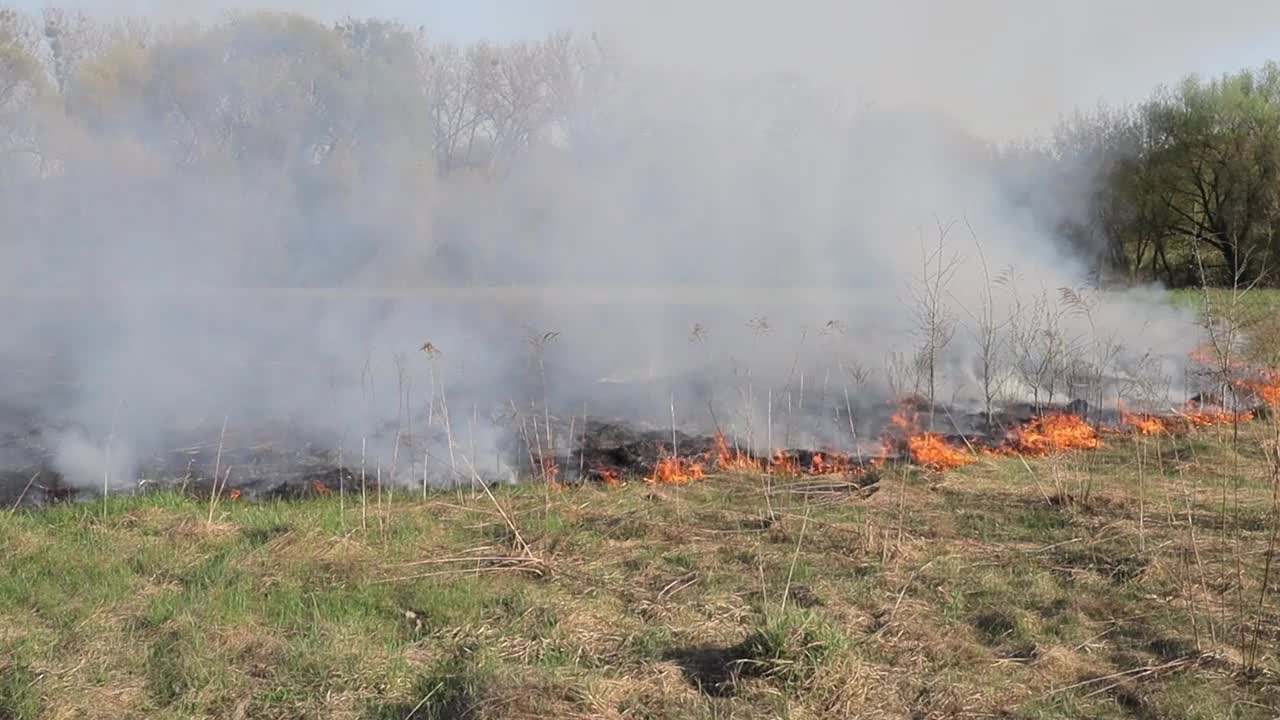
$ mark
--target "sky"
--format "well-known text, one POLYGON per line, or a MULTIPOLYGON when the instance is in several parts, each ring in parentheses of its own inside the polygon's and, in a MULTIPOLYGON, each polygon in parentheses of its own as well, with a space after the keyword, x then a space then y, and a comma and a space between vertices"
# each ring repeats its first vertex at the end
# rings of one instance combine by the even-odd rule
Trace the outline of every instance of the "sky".
MULTIPOLYGON (((1012 139, 1043 133, 1075 109, 1136 101, 1149 94, 1156 85, 1175 82, 1190 72, 1212 75, 1256 65, 1280 54, 1269 28, 1280 26, 1280 3, 1273 0, 1224 0, 1208 15, 1199 0, 974 0, 962 4, 943 0, 798 0, 788 3, 759 0, 366 0, 70 0, 66 5, 98 13, 177 17, 211 17, 231 9, 265 8, 302 12, 324 20, 350 15, 396 19, 425 29, 430 36, 458 41, 534 38, 556 30, 600 31, 646 61, 688 69, 720 71, 789 71, 840 91, 855 104, 922 103, 933 105, 990 139, 1012 139)), ((37 11, 47 0, 16 0, 19 8, 37 11)))

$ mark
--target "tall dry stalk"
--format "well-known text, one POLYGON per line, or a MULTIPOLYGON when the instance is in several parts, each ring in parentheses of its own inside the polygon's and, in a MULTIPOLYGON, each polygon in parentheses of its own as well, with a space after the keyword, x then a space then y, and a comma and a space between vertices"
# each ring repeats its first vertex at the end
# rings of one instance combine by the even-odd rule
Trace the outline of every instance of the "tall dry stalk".
POLYGON ((395 484, 398 470, 398 458, 402 441, 402 436, 398 429, 395 439, 395 445, 393 452, 392 464, 390 469, 389 478, 391 486, 387 491, 387 503, 385 513, 387 517, 387 522, 390 523, 394 518, 392 507, 394 499, 395 484))
MULTIPOLYGON (((745 416, 746 448, 747 454, 753 456, 759 452, 755 439, 755 393, 753 368, 749 363, 746 367, 746 374, 747 384, 744 399, 745 416)), ((771 334, 773 329, 767 317, 763 316, 758 316, 750 319, 746 324, 752 335, 751 358, 758 358, 758 346, 760 339, 771 334)))
POLYGON ((580 455, 578 473, 579 478, 584 478, 585 466, 585 454, 587 438, 586 436, 587 430, 587 402, 583 403, 583 421, 582 438, 580 442, 580 455))
POLYGON ((339 485, 340 527, 344 536, 346 535, 345 496, 345 478, 346 470, 343 459, 343 447, 339 442, 337 460, 339 485))
MULTIPOLYGON (((1224 478, 1219 511, 1221 528, 1226 532, 1230 490, 1237 519, 1240 509, 1239 493, 1240 489, 1240 394, 1237 389, 1241 380, 1238 376, 1239 356, 1247 322, 1245 299, 1255 288, 1265 273, 1258 273, 1251 281, 1247 277, 1251 262, 1250 251, 1232 253, 1236 261, 1235 266, 1230 268, 1232 282, 1226 305, 1216 305, 1213 301, 1199 243, 1192 243, 1193 253, 1201 283, 1203 309, 1202 326, 1206 333, 1215 362, 1214 373, 1218 386, 1219 403, 1232 413, 1231 436, 1233 467, 1230 479, 1224 478)), ((1234 547, 1227 550, 1234 561, 1236 573, 1237 602, 1242 648, 1246 643, 1246 603, 1243 593, 1243 561, 1238 532, 1234 547)), ((1224 603, 1224 623, 1227 609, 1224 603)))
POLYGON ((849 381, 853 382, 856 387, 861 388, 869 379, 870 371, 854 362, 847 365, 842 365, 841 369, 846 377, 843 388, 845 404, 851 438, 854 446, 854 451, 860 464, 863 460, 860 444, 856 427, 856 418, 851 401, 849 389, 849 381))
POLYGON ((361 526, 362 532, 367 539, 368 532, 367 515, 367 494, 366 471, 367 445, 367 438, 362 438, 361 451, 360 487, 361 495, 361 526))
POLYGON ((107 439, 105 444, 104 451, 103 488, 102 494, 103 498, 103 520, 107 518, 110 481, 111 454, 116 428, 117 417, 120 407, 120 402, 118 402, 114 411, 107 439))
POLYGON ((218 479, 215 475, 213 490, 210 497, 210 501, 207 522, 212 525, 217 506, 220 501, 221 490, 224 490, 229 482, 229 478, 232 468, 228 467, 223 477, 220 489, 218 479))
POLYGON ((1266 615, 1266 603, 1271 581, 1278 539, 1280 539, 1280 422, 1273 414, 1268 417, 1269 436, 1264 444, 1271 487, 1270 529, 1264 560, 1263 574, 1259 590, 1253 625, 1251 642, 1247 646, 1245 655, 1246 667, 1251 671, 1256 671, 1261 653, 1261 642, 1266 632, 1263 626, 1266 615))
POLYGON ((219 479, 221 472, 221 463, 225 442, 225 437, 228 421, 228 416, 224 416, 224 420, 220 434, 218 447, 215 462, 215 469, 213 477, 213 482, 210 499, 210 505, 208 521, 212 524, 214 511, 217 502, 219 479))
POLYGON ((433 400, 435 390, 438 386, 441 402, 442 419, 444 424, 450 460, 450 467, 453 481, 456 485, 459 479, 457 468, 454 443, 447 400, 447 394, 443 379, 439 373, 438 362, 442 354, 438 348, 428 341, 420 348, 428 356, 431 374, 431 383, 433 390, 433 400))
MULTIPOLYGON (((548 388, 546 376, 546 354, 548 347, 558 339, 561 333, 552 331, 538 333, 530 331, 528 335, 527 342, 531 350, 531 355, 537 367, 542 401, 543 423, 546 436, 546 454, 555 457, 555 447, 552 426, 549 415, 549 405, 548 388)), ((537 435, 537 439, 541 456, 541 448, 542 442, 541 435, 537 435)), ((543 469, 545 480, 546 469, 545 464, 543 469)))

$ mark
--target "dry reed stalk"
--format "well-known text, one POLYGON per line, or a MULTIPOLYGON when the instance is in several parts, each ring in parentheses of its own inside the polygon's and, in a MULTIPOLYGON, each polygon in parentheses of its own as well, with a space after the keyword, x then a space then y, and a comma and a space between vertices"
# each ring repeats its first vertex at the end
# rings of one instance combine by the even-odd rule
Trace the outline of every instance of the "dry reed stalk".
POLYGON ((513 535, 524 551, 525 555, 532 559, 538 559, 522 536, 510 515, 493 494, 486 483, 482 481, 470 460, 463 457, 474 480, 484 491, 487 497, 496 508, 513 535))
POLYGON ((529 460, 531 470, 535 470, 538 466, 537 460, 535 456, 532 442, 529 437, 526 420, 519 412, 513 398, 509 400, 514 418, 519 419, 521 434, 529 460))
MULTIPOLYGON (((207 522, 212 525, 216 508, 220 500, 220 491, 218 479, 215 476, 213 487, 211 494, 207 522)), ((221 489, 225 489, 229 481, 229 477, 232 469, 228 467, 224 475, 221 485, 221 489)))
POLYGON ((447 399, 447 395, 443 381, 441 379, 440 386, 440 390, 442 414, 446 432, 446 439, 448 446, 451 471, 456 483, 458 474, 455 453, 455 448, 447 399))
POLYGON ((22 492, 10 508, 10 515, 14 514, 30 489, 34 483, 40 476, 41 472, 37 471, 29 480, 22 492))
POLYGON ((672 454, 678 463, 679 457, 679 451, 677 439, 676 423, 676 419, 674 401, 674 393, 670 393, 670 413, 671 421, 672 443, 672 454))
POLYGON ((375 480, 376 484, 376 489, 377 517, 379 529, 379 535, 380 539, 385 539, 385 523, 383 505, 383 494, 381 464, 379 462, 376 468, 375 480))
POLYGON ((119 413, 122 401, 118 401, 114 410, 107 439, 104 450, 103 481, 103 504, 102 508, 104 521, 106 519, 108 508, 108 502, 110 478, 111 452, 112 447, 116 430, 117 417, 119 413))
POLYGON ((343 450, 341 442, 338 448, 338 467, 339 489, 340 521, 340 527, 344 536, 346 535, 345 500, 345 467, 343 461, 343 450))
POLYGON ((398 465, 398 458, 402 437, 399 431, 397 431, 393 453, 393 458, 389 476, 391 486, 387 491, 386 513, 388 524, 393 518, 392 506, 394 499, 395 483, 397 475, 398 465))
POLYGON ((215 490, 221 470, 220 465, 224 447, 226 429, 228 422, 228 417, 224 415, 224 421, 222 425, 215 463, 214 482, 215 490))
POLYGON ((368 533, 367 514, 367 495, 366 472, 366 460, 367 438, 362 438, 361 465, 360 481, 361 497, 361 529, 366 538, 368 533))
POLYGON ((584 401, 583 423, 582 438, 580 445, 579 478, 583 478, 585 469, 585 457, 587 425, 587 405, 584 401))
POLYGON ((1252 671, 1256 670, 1260 652, 1259 645, 1264 632, 1263 626, 1266 601, 1278 539, 1280 539, 1280 423, 1273 419, 1270 423, 1272 436, 1267 444, 1266 452, 1272 484, 1271 525, 1265 557, 1263 575, 1255 614, 1252 641, 1246 653, 1246 666, 1252 671))
POLYGON ((810 513, 810 507, 806 496, 806 507, 801 529, 795 550, 792 557, 782 598, 780 605, 780 614, 785 615, 786 608, 795 569, 806 532, 810 513))
MULTIPOLYGON (((478 405, 473 402, 473 412, 471 417, 468 422, 468 428, 470 452, 470 457, 474 458, 478 457, 476 446, 475 431, 475 425, 478 421, 478 405)), ((474 496, 474 486, 472 490, 474 496)))
POLYGON ((768 391, 767 404, 767 421, 766 444, 766 452, 771 454, 774 450, 772 435, 772 410, 773 392, 771 386, 768 391))

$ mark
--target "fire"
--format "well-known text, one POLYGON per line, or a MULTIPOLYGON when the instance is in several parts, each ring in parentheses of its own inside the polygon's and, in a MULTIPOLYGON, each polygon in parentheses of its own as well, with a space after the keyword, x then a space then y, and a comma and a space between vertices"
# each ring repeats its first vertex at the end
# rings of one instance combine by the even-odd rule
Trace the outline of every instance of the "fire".
POLYGON ((845 464, 840 461, 844 459, 833 455, 831 462, 823 453, 816 453, 812 459, 811 463, 810 472, 816 475, 831 474, 842 472, 845 464))
POLYGON ((228 498, 233 501, 241 499, 242 494, 239 489, 233 488, 229 493, 228 498))
POLYGON ((1280 383, 1271 384, 1259 383, 1250 387, 1258 397, 1266 404, 1270 406, 1280 406, 1280 383))
POLYGON ((972 455, 948 444, 942 436, 934 433, 916 434, 908 438, 908 446, 913 461, 917 464, 928 469, 941 472, 957 469, 976 462, 976 458, 972 455))
POLYGON ((596 469, 596 472, 603 484, 611 488, 618 488, 623 486, 624 484, 616 470, 604 468, 596 469))
POLYGON ((332 490, 321 482, 319 481, 314 481, 311 486, 313 493, 320 496, 327 496, 332 494, 332 490))
POLYGON ((1213 345, 1206 344, 1198 347, 1190 353, 1190 359, 1196 364, 1213 368, 1220 368, 1225 363, 1226 368, 1230 370, 1249 370, 1249 363, 1239 358, 1224 358, 1213 345))
POLYGON ((1253 419, 1253 412, 1232 413, 1227 411, 1215 409, 1201 410, 1191 404, 1182 415, 1192 426, 1200 428, 1247 422, 1253 419))
POLYGON ((1169 432, 1171 423, 1168 419, 1151 415, 1122 413, 1122 422, 1133 428, 1141 435, 1155 435, 1169 432))
POLYGON ((724 470, 746 472, 756 472, 762 469, 760 462, 746 454, 735 450, 731 450, 723 434, 717 432, 714 438, 715 448, 715 463, 718 468, 724 470))
POLYGON ((652 476, 644 479, 648 484, 660 484, 683 485, 704 478, 703 464, 695 461, 689 461, 676 457, 669 457, 659 461, 655 468, 652 476))
MULTIPOLYGON (((845 454, 832 452, 828 453, 819 452, 814 454, 810 464, 809 473, 813 475, 856 474, 864 473, 865 469, 858 463, 845 454)), ((872 460, 872 466, 878 464, 878 460, 872 460)))
POLYGON ((558 480, 560 468, 553 458, 546 458, 540 462, 543 475, 547 483, 554 486, 559 484, 558 480))
POLYGON ((789 476, 797 476, 801 474, 801 468, 798 460, 788 452, 781 450, 777 450, 771 462, 770 466, 773 471, 780 475, 789 476))
POLYGON ((944 437, 935 433, 917 433, 915 422, 900 413, 893 416, 892 423, 907 434, 907 446, 913 462, 930 470, 941 472, 957 469, 976 462, 976 458, 972 454, 948 444, 944 437))
POLYGON ((1022 428, 1013 432, 1008 439, 1008 446, 1010 450, 1019 454, 1040 456, 1064 451, 1094 449, 1100 447, 1101 443, 1096 429, 1077 416, 1071 415, 1050 415, 1033 419, 1022 428))
POLYGON ((1263 404, 1273 407, 1280 407, 1280 371, 1264 371, 1260 380, 1253 382, 1247 382, 1241 383, 1244 389, 1254 394, 1263 404))

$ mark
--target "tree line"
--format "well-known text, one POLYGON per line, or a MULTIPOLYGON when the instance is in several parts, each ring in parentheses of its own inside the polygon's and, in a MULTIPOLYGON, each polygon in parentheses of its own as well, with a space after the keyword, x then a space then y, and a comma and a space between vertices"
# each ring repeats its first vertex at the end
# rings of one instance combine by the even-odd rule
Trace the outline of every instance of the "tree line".
POLYGON ((1129 281, 1158 281, 1168 286, 1277 284, 1280 241, 1280 65, 1273 64, 1209 79, 1191 75, 1175 86, 1160 88, 1146 101, 1124 108, 1105 108, 1064 121, 1044 153, 1061 173, 1086 173, 1093 181, 1086 212, 1063 224, 1063 231, 1080 247, 1091 253, 1098 267, 1129 281))

